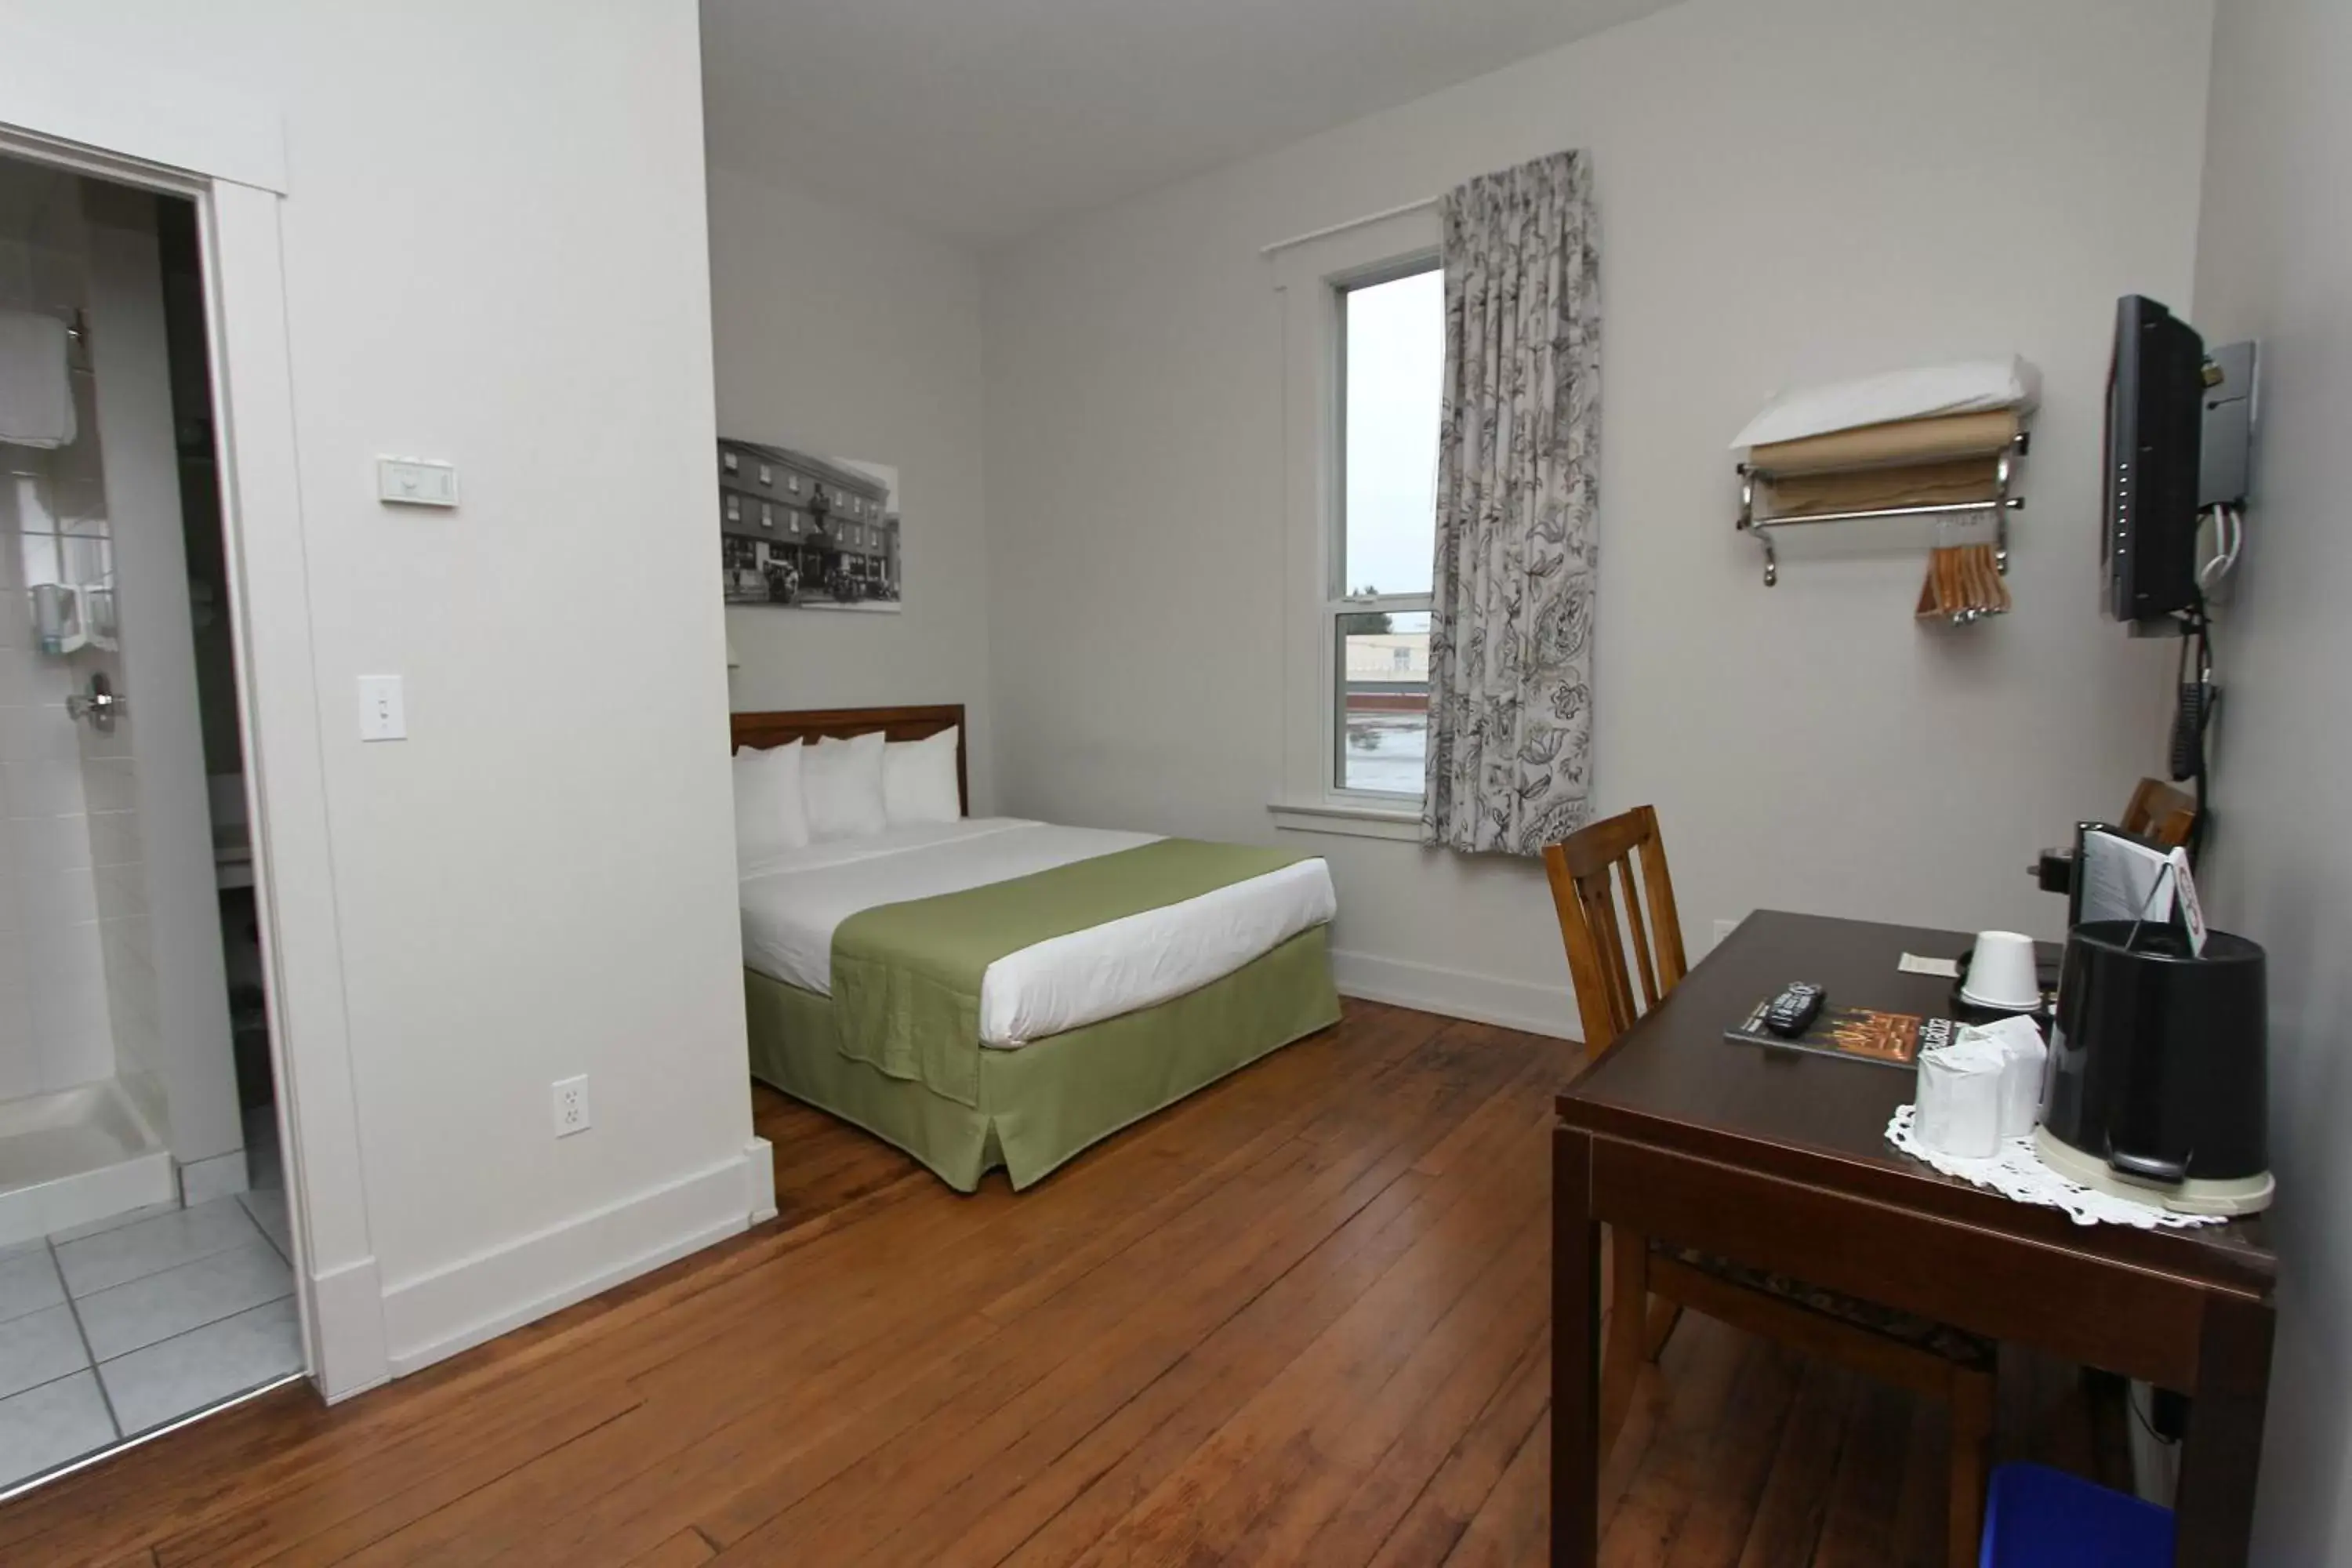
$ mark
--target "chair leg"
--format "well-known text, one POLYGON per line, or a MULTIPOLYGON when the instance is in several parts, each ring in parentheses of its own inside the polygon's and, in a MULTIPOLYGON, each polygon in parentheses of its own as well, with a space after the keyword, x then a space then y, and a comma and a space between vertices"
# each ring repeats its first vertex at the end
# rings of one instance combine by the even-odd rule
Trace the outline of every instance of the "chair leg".
POLYGON ((1612 1300, 1601 1381, 1601 1401, 1598 1450, 1605 1460, 1631 1409, 1633 1390, 1642 1367, 1647 1291, 1647 1244, 1645 1238, 1620 1226, 1610 1226, 1612 1300))
POLYGON ((1949 1394, 1948 1568, 1978 1568, 1994 1417, 1995 1379, 1990 1373, 1955 1369, 1949 1394))

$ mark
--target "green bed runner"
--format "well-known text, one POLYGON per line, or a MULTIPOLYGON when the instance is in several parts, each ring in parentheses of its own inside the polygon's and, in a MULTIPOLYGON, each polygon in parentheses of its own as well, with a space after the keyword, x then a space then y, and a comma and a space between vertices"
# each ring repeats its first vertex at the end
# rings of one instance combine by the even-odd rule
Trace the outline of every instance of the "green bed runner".
POLYGON ((1171 837, 968 890, 867 909, 841 922, 832 940, 832 982, 841 1051, 898 1079, 919 1079, 933 1090, 970 1107, 979 1101, 979 1000, 984 972, 998 959, 1053 938, 1183 901, 1314 857, 1286 850, 1171 837))

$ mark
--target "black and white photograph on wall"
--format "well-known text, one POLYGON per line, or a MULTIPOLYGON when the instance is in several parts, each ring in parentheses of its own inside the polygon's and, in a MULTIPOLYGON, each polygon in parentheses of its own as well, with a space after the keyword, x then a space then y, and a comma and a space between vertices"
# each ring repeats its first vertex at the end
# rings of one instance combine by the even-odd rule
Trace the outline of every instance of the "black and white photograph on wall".
POLYGON ((896 613, 901 599, 901 533, 896 468, 866 461, 815 456, 796 448, 722 437, 718 443, 724 600, 729 605, 896 613))

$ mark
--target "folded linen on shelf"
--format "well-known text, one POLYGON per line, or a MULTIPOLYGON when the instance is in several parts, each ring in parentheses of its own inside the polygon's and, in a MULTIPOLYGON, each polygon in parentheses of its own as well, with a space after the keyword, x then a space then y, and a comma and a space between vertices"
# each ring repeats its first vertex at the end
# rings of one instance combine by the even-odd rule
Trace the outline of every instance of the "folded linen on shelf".
POLYGON ((1907 506, 1979 503, 1990 508, 1999 489, 1993 459, 1979 457, 1943 462, 1815 474, 1790 475, 1769 472, 1760 477, 1759 514, 1785 517, 1907 506))
POLYGON ((2003 410, 2022 414, 2038 405, 2041 380, 2036 367, 2013 354, 2005 359, 1974 361, 1906 369, 1790 391, 1773 399, 1730 444, 1734 449, 1749 448, 1894 423, 2003 410))
POLYGON ((2017 412, 2004 410, 1900 421, 1751 447, 1748 461, 1750 468, 1781 477, 1948 462, 1972 458, 1991 458, 2012 442, 2021 426, 2017 412))

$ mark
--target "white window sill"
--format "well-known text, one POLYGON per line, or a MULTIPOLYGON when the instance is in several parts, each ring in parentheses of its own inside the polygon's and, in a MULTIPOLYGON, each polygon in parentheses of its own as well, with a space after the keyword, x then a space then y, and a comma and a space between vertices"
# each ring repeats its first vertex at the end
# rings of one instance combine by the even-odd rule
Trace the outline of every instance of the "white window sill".
POLYGON ((1278 829, 1419 843, 1422 835, 1420 811, 1367 805, 1352 803, 1274 804, 1267 806, 1278 829))

